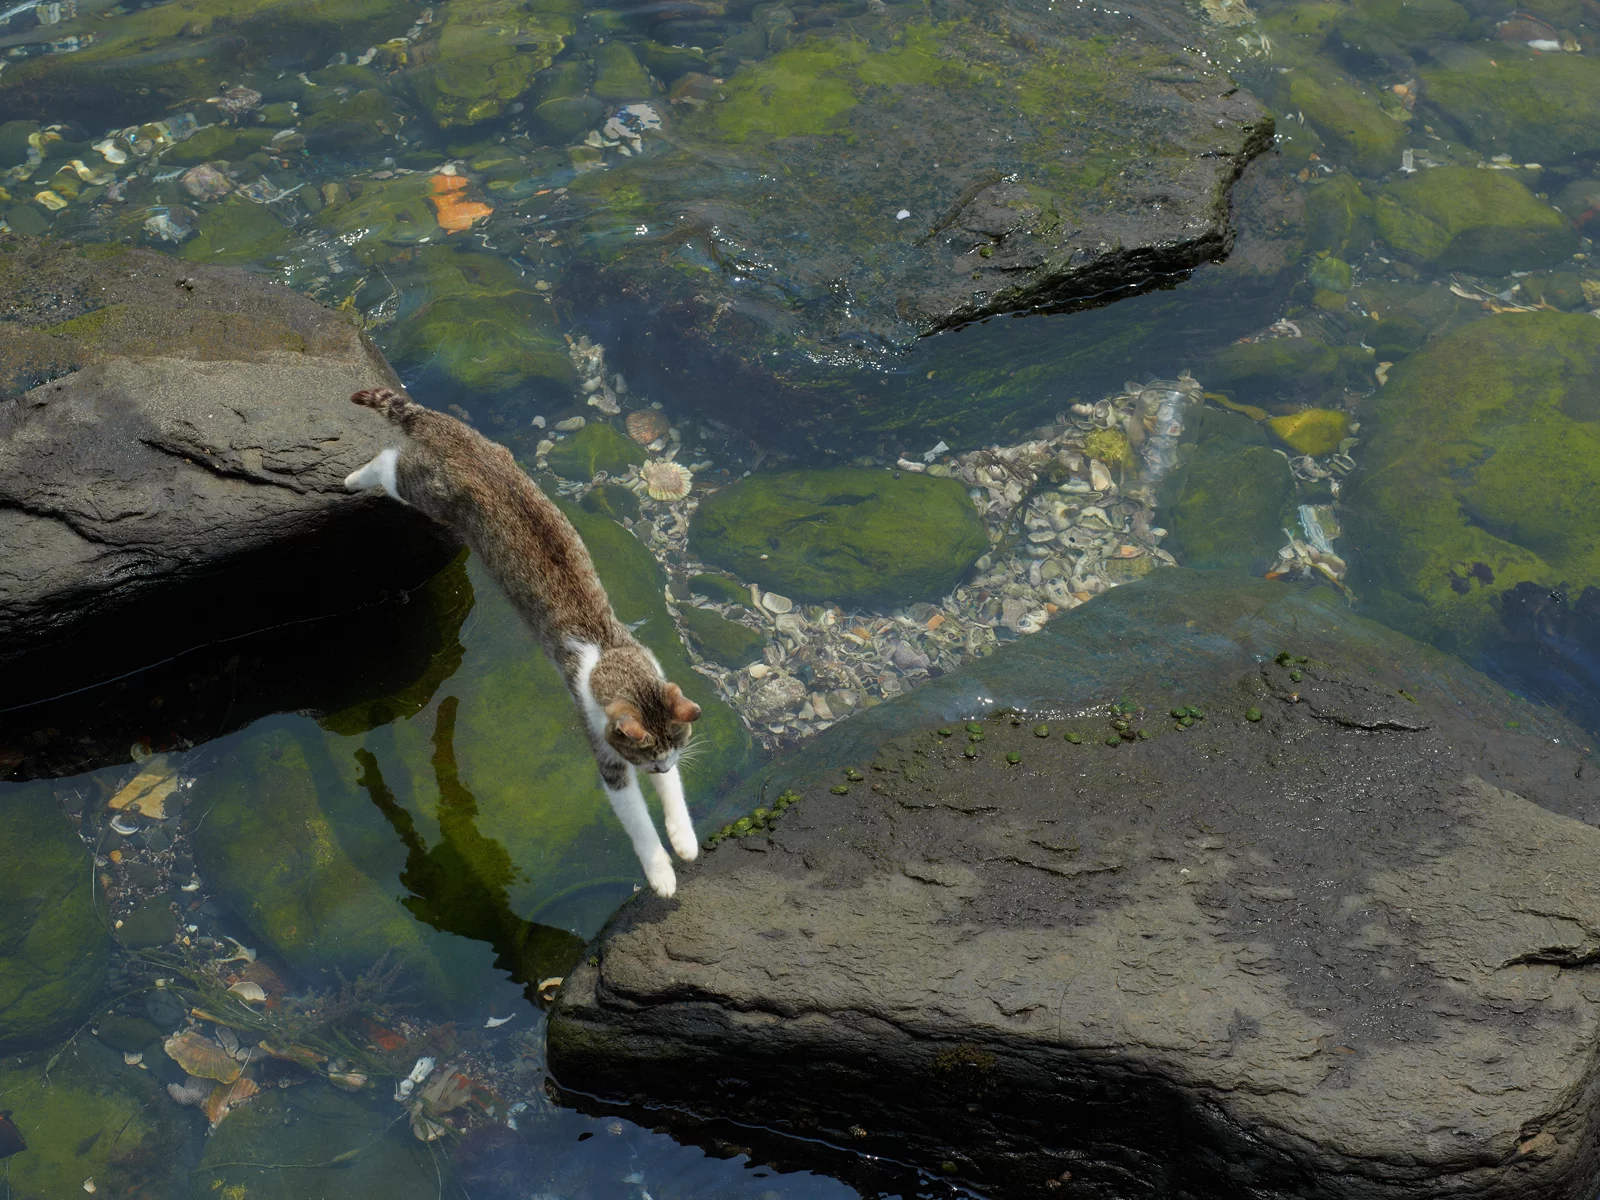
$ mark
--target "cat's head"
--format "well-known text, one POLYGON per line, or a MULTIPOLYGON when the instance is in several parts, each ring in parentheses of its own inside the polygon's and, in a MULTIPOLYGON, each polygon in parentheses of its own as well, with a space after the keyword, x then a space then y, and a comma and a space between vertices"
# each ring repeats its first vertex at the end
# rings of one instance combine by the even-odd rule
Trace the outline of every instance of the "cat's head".
POLYGON ((678 684, 651 678, 630 689, 625 696, 613 700, 605 706, 607 721, 605 734, 607 742, 624 760, 645 771, 663 772, 675 767, 692 734, 692 724, 701 714, 701 708, 686 697, 678 684))

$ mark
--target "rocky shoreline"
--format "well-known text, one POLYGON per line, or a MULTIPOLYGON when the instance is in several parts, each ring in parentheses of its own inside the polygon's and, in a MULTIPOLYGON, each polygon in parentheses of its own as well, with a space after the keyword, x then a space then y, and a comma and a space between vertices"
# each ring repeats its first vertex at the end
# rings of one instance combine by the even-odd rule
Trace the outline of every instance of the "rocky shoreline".
POLYGON ((1593 1050, 1600 1033, 1600 992, 1591 975, 1600 897, 1577 863, 1599 845, 1587 742, 1558 718, 1512 698, 1460 664, 1306 594, 1256 581, 1164 570, 1065 616, 1031 637, 831 731, 744 790, 755 815, 735 825, 669 904, 643 897, 626 907, 564 989, 550 1027, 551 1066, 563 1085, 616 1099, 669 1104, 909 1161, 999 1195, 1590 1196, 1597 1182, 1593 1050))

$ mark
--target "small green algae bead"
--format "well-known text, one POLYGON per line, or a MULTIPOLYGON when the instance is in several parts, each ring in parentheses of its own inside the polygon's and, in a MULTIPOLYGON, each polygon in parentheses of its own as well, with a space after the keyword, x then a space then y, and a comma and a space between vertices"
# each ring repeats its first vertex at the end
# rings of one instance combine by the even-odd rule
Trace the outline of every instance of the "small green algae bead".
POLYGON ((1082 743, 1082 738, 1078 733, 1069 731, 1064 735, 1066 740, 1071 744, 1078 745, 1082 743))
POLYGON ((945 738, 953 737, 953 730, 946 728, 941 728, 936 731, 938 737, 945 738))
POLYGON ((1104 744, 1108 746, 1118 746, 1122 740, 1119 735, 1114 734, 1105 738, 1104 744))
POLYGON ((1245 716, 1247 721, 1256 722, 1261 721, 1263 715, 1260 709, 1252 706, 1246 710, 1245 716))
POLYGON ((972 733, 982 733, 982 724, 975 722, 971 722, 966 725, 967 732, 972 733))
POLYGON ((1021 762, 1021 756, 1019 752, 1015 751, 1009 751, 1006 756, 1006 760, 1008 764, 1015 765, 1021 762))
POLYGON ((976 758, 978 753, 974 745, 969 745, 964 748, 963 753, 965 757, 971 759, 976 758))
POLYGON ((1041 723, 1034 728, 1033 732, 1035 737, 1046 738, 1051 734, 1047 724, 1041 723))
POLYGON ((849 793, 849 789, 848 785, 842 784, 834 786, 830 789, 831 793, 837 795, 845 795, 849 793))

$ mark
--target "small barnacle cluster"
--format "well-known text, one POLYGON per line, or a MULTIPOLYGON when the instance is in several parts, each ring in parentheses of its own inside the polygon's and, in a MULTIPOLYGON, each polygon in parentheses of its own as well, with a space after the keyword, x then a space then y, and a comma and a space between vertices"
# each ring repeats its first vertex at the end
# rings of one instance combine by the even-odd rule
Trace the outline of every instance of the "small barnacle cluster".
POLYGON ((708 850, 727 838, 740 838, 773 828, 777 821, 788 808, 802 799, 800 794, 792 790, 785 790, 775 800, 771 808, 758 807, 749 815, 724 826, 707 840, 706 846, 708 850))

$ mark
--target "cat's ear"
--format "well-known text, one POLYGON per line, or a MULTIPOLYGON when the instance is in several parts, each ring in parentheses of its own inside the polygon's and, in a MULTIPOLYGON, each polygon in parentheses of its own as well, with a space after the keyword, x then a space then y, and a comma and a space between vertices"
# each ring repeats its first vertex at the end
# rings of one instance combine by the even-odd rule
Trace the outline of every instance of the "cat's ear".
POLYGON ((639 711, 624 701, 617 700, 606 707, 606 712, 618 731, 625 737, 634 741, 643 741, 647 735, 639 711))
POLYGON ((677 683, 667 682, 662 689, 663 701, 673 721, 690 724, 701 716, 701 707, 687 698, 677 683))

